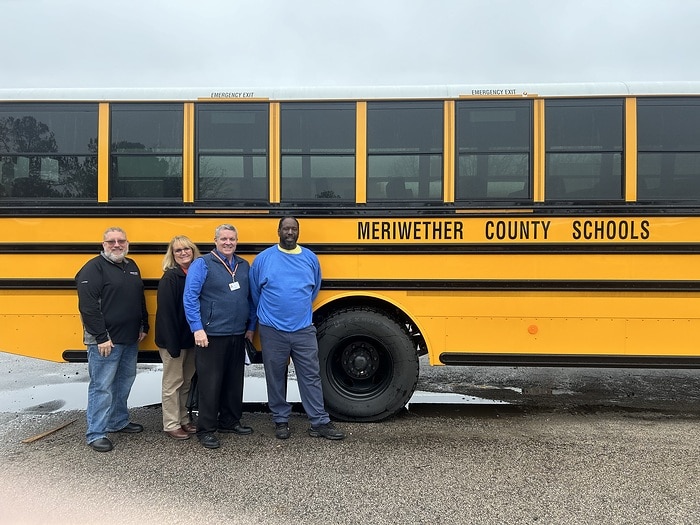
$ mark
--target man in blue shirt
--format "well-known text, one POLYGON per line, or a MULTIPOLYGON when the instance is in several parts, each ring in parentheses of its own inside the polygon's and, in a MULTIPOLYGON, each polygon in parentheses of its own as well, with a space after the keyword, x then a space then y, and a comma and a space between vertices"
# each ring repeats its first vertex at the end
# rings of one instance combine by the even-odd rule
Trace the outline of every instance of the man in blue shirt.
POLYGON ((258 317, 268 397, 268 405, 273 415, 276 438, 287 439, 291 434, 288 424, 292 406, 286 399, 287 366, 290 357, 294 364, 302 403, 311 424, 308 435, 334 440, 342 440, 346 435, 334 427, 324 407, 319 365, 316 329, 312 323, 312 303, 318 294, 321 284, 321 271, 318 259, 312 251, 297 244, 299 233, 299 222, 293 217, 283 217, 278 226, 279 244, 266 249, 256 257, 250 271, 251 293, 258 317))
POLYGON ((203 446, 211 449, 218 448, 220 444, 214 433, 218 431, 243 435, 252 434, 253 428, 241 425, 245 356, 244 338, 252 339, 256 323, 255 312, 249 291, 249 263, 234 254, 238 240, 237 230, 231 224, 221 224, 215 231, 215 248, 212 252, 194 260, 188 269, 183 299, 186 318, 194 335, 195 347, 195 361, 198 379, 198 406, 197 437, 203 446))

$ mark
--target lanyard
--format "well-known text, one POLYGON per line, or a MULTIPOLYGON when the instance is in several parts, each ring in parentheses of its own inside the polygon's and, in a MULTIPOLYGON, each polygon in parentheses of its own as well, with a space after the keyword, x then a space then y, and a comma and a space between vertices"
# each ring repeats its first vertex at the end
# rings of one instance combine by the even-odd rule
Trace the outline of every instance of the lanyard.
POLYGON ((224 266, 231 276, 232 277, 232 281, 235 281, 235 276, 237 269, 238 265, 237 261, 233 271, 231 269, 228 263, 218 255, 215 250, 212 250, 212 255, 216 257, 224 266))

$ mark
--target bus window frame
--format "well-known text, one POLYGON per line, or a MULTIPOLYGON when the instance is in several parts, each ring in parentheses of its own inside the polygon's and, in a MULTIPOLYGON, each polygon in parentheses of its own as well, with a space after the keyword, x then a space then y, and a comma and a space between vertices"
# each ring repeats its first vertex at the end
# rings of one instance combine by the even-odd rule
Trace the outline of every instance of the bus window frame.
POLYGON ((398 203, 409 207, 444 204, 445 194, 443 172, 445 164, 444 135, 444 100, 420 100, 394 101, 368 101, 366 112, 367 127, 366 134, 366 198, 368 206, 394 206, 398 203), (379 122, 385 127, 393 128, 394 136, 405 136, 411 128, 403 118, 401 123, 398 113, 388 119, 379 112, 414 110, 413 121, 413 131, 419 139, 411 143, 381 143, 376 140, 375 128, 379 122), (418 175, 408 178, 386 174, 386 170, 396 166, 403 158, 413 165, 412 169, 418 175), (429 111, 435 113, 433 127, 425 126, 426 118, 417 118, 418 111, 429 111), (382 169, 381 175, 377 175, 379 160, 391 167, 382 169), (439 184, 439 191, 435 192, 430 188, 439 184), (399 185, 403 180, 403 188, 399 185))
POLYGON ((0 142, 8 147, 0 151, 2 170, 0 177, 0 201, 10 203, 14 206, 30 206, 45 202, 55 205, 70 205, 97 200, 98 156, 97 146, 99 119, 98 104, 89 102, 1 102, 0 107, 0 120, 5 113, 8 119, 14 114, 24 114, 21 119, 32 118, 37 123, 37 127, 44 126, 56 149, 52 151, 33 150, 25 151, 9 147, 11 141, 9 137, 0 142), (31 194, 35 191, 60 191, 51 189, 52 183, 64 187, 72 184, 71 179, 79 179, 85 168, 87 177, 82 184, 78 183, 87 193, 80 196, 81 190, 73 195, 31 194), (37 119, 37 115, 42 113, 63 115, 56 123, 37 119), (55 141, 57 136, 65 138, 71 136, 74 142, 69 149, 63 140, 55 141), (26 176, 22 177, 17 176, 19 164, 26 165, 26 176), (77 135, 82 135, 82 141, 88 139, 83 149, 78 148, 77 135), (70 165, 75 165, 74 171, 61 168, 70 165), (91 130, 84 126, 92 119, 91 130), (55 165, 56 169, 45 169, 46 165, 55 165), (73 130, 65 130, 66 126, 73 126, 73 130), (85 114, 82 118, 77 114, 85 114), (59 127, 64 129, 59 133, 59 127))
POLYGON ((356 162, 357 158, 356 143, 357 107, 356 102, 282 102, 280 106, 280 185, 281 203, 290 205, 319 204, 326 206, 355 204, 356 190, 356 162), (318 116, 322 111, 328 116, 334 112, 341 115, 347 111, 349 117, 343 124, 347 129, 336 129, 337 142, 334 147, 322 143, 330 140, 334 130, 330 125, 332 119, 323 122, 313 118, 318 116), (336 159, 342 164, 350 164, 341 169, 345 174, 343 178, 328 174, 332 169, 336 159), (341 179, 346 183, 343 193, 336 193, 341 179), (284 176, 294 168, 299 177, 284 176), (295 135, 290 127, 295 124, 299 126, 295 135), (307 118, 302 117, 303 112, 311 112, 307 118), (315 174, 326 172, 326 177, 320 177, 315 174), (302 185, 299 192, 298 182, 302 185), (322 164, 331 166, 319 167, 322 164), (297 143, 292 143, 295 138, 297 143))
MULTIPOLYGON (((184 107, 183 103, 161 102, 116 102, 109 105, 109 200, 117 203, 150 201, 183 202, 184 153, 185 144, 183 139, 184 119, 184 107), (121 125, 115 116, 132 112, 141 116, 147 113, 173 113, 176 118, 170 117, 175 123, 171 132, 157 135, 157 140, 149 144, 121 139, 121 135, 115 138, 115 128, 121 125), (160 170, 167 164, 166 176, 124 176, 120 175, 122 160, 131 165, 129 173, 139 172, 149 165, 158 165, 160 170), (143 149, 119 148, 117 144, 138 144, 143 145, 143 149), (171 137, 165 146, 161 146, 161 137, 167 138, 170 133, 171 137), (171 175, 173 168, 175 175, 171 175), (179 172, 177 166, 179 160, 179 172)), ((168 126, 169 122, 163 122, 157 127, 156 132, 168 126)), ((138 132, 147 132, 142 126, 138 132)), ((134 130, 125 129, 126 132, 133 133, 134 130)))
MULTIPOLYGON (((195 105, 195 133, 194 146, 195 168, 194 175, 195 201, 198 205, 213 206, 220 204, 230 205, 234 204, 258 206, 269 206, 270 170, 270 154, 269 125, 271 109, 269 103, 256 101, 240 103, 200 102, 195 105), (249 139, 260 140, 248 148, 244 146, 237 147, 215 144, 204 147, 202 141, 211 140, 205 133, 204 126, 213 123, 205 121, 205 114, 216 114, 221 113, 221 125, 240 125, 246 116, 254 115, 254 133, 245 134, 243 129, 238 134, 249 139), (236 173, 236 164, 243 175, 239 177, 203 177, 204 162, 210 159, 223 160, 230 173, 236 173), (203 185, 208 179, 219 186, 203 195, 203 185), (225 189, 231 192, 236 189, 241 192, 252 191, 247 195, 227 195, 225 189), (232 122, 224 122, 226 118, 232 119, 232 122), (263 171, 265 176, 258 176, 263 171), (259 122, 257 115, 261 115, 259 122)), ((238 145, 244 144, 245 140, 239 140, 238 145)))
MULTIPOLYGON (((530 99, 521 100, 505 99, 507 100, 457 100, 455 110, 455 138, 454 142, 455 154, 455 175, 454 188, 455 202, 465 202, 482 201, 488 203, 508 201, 532 202, 533 195, 534 163, 534 100, 530 99), (526 170, 524 177, 523 187, 504 194, 489 196, 489 181, 488 172, 490 168, 487 163, 486 177, 479 177, 478 173, 474 176, 478 184, 482 186, 485 191, 485 195, 470 194, 460 190, 461 185, 467 183, 462 174, 462 158, 473 157, 477 159, 477 165, 485 160, 488 164, 492 157, 497 159, 524 155, 526 170), (469 111, 487 112, 492 109, 499 113, 506 111, 513 111, 516 118, 519 110, 527 110, 527 118, 525 124, 519 123, 524 128, 525 136, 522 144, 517 145, 514 141, 510 147, 505 143, 495 145, 466 143, 463 139, 467 134, 465 130, 464 113, 469 111)), ((514 117, 513 121, 518 122, 514 117)))
POLYGON ((696 123, 700 118, 700 97, 640 97, 637 101, 637 201, 653 202, 662 201, 700 201, 700 171, 696 170, 692 174, 692 168, 700 165, 700 140, 696 138, 694 144, 691 138, 698 136, 696 129, 684 129, 680 124, 683 120, 690 122, 694 113, 696 123), (652 192, 654 178, 658 178, 658 192, 652 192), (658 166, 658 171, 654 173, 649 172, 652 162, 658 166), (669 112, 668 107, 678 107, 676 112, 669 112), (663 111, 654 114, 655 108, 663 108, 663 111), (648 137, 653 135, 657 138, 650 142, 648 137), (686 174, 679 173, 686 167, 686 174))
MULTIPOLYGON (((545 154, 545 202, 565 201, 604 202, 625 202, 625 99, 621 97, 601 97, 599 98, 558 98, 545 100, 544 118, 545 154), (553 110, 571 108, 578 109, 581 114, 587 109, 615 108, 618 112, 616 118, 619 131, 615 141, 608 145, 594 142, 583 146, 580 141, 574 141, 578 146, 573 148, 563 142, 561 129, 554 130, 555 124, 551 121, 553 110), (578 157, 585 162, 570 162, 580 167, 595 167, 596 163, 587 161, 599 157, 600 161, 598 165, 601 172, 605 161, 609 163, 611 172, 618 180, 604 180, 602 173, 598 176, 598 181, 589 188, 582 188, 570 190, 566 187, 567 180, 593 179, 593 176, 565 177, 561 175, 555 175, 554 158, 557 162, 578 157), (615 196, 604 193, 609 189, 617 192, 615 196), (560 142, 551 140, 556 137, 560 142)), ((557 117, 559 127, 566 125, 571 133, 581 134, 581 130, 585 127, 570 114, 565 118, 557 117)), ((598 125, 596 129, 609 131, 610 126, 598 125)), ((597 115, 590 113, 586 118, 593 118, 597 115)))

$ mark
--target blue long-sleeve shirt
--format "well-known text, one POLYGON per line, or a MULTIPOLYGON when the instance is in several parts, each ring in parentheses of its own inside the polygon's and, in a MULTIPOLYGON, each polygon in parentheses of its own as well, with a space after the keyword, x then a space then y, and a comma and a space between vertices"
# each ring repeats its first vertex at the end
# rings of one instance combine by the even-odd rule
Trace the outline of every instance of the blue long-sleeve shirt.
POLYGON ((211 336, 221 336, 242 334, 247 330, 254 330, 256 325, 255 309, 249 291, 249 263, 235 255, 228 270, 221 261, 228 262, 221 253, 218 258, 211 253, 194 260, 188 269, 183 297, 183 304, 186 318, 192 332, 203 329, 211 336), (231 274, 235 271, 235 277, 231 274))
POLYGON ((258 320, 262 325, 269 326, 281 331, 292 332, 308 327, 312 324, 312 304, 320 289, 322 280, 320 265, 317 256, 310 250, 297 245, 298 250, 283 250, 278 244, 261 252, 254 260, 250 270, 251 295, 256 308, 258 320))

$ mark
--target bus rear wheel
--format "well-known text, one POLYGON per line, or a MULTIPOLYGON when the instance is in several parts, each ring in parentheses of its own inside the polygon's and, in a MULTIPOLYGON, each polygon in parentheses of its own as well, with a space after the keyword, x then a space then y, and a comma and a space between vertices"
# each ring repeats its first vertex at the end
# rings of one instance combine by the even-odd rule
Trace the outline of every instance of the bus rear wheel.
POLYGON ((346 421, 367 422, 377 421, 390 417, 404 408, 415 390, 418 379, 419 369, 418 355, 407 329, 396 320, 381 311, 372 309, 347 309, 338 311, 322 320, 318 327, 319 357, 326 409, 333 418, 346 421))

